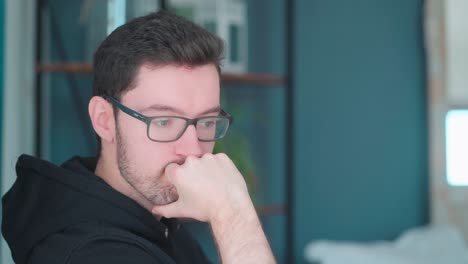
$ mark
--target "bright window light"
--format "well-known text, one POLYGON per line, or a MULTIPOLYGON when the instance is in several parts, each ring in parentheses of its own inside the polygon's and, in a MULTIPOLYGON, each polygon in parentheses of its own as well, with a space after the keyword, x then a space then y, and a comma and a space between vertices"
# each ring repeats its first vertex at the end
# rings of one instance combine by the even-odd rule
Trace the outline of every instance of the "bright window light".
POLYGON ((107 33, 108 35, 118 27, 124 24, 126 19, 126 0, 108 0, 107 7, 107 33))
POLYGON ((449 184, 453 186, 468 186, 468 110, 453 110, 448 112, 446 119, 446 147, 447 169, 447 179, 449 184))

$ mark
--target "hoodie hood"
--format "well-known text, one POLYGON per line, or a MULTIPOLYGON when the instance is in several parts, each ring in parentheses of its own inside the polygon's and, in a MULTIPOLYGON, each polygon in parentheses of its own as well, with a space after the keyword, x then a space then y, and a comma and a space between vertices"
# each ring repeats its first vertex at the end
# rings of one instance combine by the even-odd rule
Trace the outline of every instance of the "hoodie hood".
POLYGON ((60 167, 39 159, 22 154, 16 165, 17 178, 15 183, 2 199, 3 205, 3 211, 2 232, 12 251, 13 258, 16 263, 25 263, 35 246, 49 235, 80 223, 100 221, 128 230, 138 235, 159 243, 164 243, 164 235, 165 225, 159 221, 149 212, 131 199, 115 190, 100 178, 94 174, 96 159, 75 157, 65 163, 60 167))

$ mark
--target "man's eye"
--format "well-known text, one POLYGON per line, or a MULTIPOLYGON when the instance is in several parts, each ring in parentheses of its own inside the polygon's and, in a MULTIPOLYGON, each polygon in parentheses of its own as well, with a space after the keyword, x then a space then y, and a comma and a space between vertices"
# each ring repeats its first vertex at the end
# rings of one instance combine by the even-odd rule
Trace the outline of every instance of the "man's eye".
POLYGON ((202 126, 206 128, 209 128, 214 126, 215 124, 215 122, 213 121, 205 121, 201 123, 202 126))
POLYGON ((169 119, 165 119, 163 120, 155 120, 153 123, 158 126, 161 127, 166 127, 170 125, 170 121, 169 119))

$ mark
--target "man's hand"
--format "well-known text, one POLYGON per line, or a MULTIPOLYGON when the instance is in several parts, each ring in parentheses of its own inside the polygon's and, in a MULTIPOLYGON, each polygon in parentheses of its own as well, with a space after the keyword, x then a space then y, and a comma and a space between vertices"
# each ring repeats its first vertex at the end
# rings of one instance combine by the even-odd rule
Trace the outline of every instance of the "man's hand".
POLYGON ((178 217, 191 218, 210 223, 213 233, 218 245, 221 258, 223 263, 276 263, 249 195, 244 179, 233 163, 224 153, 219 154, 205 154, 202 158, 188 157, 183 165, 173 164, 168 165, 165 171, 166 176, 177 190, 179 198, 176 202, 162 206, 154 206, 152 210, 153 214, 170 218, 178 217))
POLYGON ((174 163, 168 165, 165 171, 165 175, 178 191, 179 198, 176 202, 163 206, 155 206, 152 211, 154 214, 163 216, 168 218, 177 217, 192 218, 200 221, 209 222, 217 221, 218 217, 228 217, 228 215, 242 210, 252 205, 244 179, 233 163, 224 153, 214 155, 212 154, 205 154, 202 158, 188 157, 183 165, 179 165, 174 163))

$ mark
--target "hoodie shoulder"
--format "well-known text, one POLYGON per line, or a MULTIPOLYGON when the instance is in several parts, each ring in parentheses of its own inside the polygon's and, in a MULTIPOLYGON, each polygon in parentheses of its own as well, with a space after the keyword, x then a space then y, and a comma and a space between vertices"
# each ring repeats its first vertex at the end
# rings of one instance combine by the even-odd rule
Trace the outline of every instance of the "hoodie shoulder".
POLYGON ((69 234, 65 230, 83 223, 96 222, 107 222, 115 226, 121 226, 134 233, 155 238, 162 237, 164 233, 164 226, 159 222, 147 211, 130 198, 114 190, 97 176, 92 173, 80 159, 72 159, 63 166, 57 166, 49 162, 26 155, 22 155, 18 160, 16 167, 17 173, 17 179, 11 188, 4 196, 2 200, 2 232, 11 249, 13 258, 16 263, 23 264, 27 262, 33 250, 46 241, 45 245, 60 248, 67 246, 66 250, 70 249, 69 244, 59 244, 60 239, 50 240, 60 235, 69 234), (58 243, 49 243, 53 241, 58 243))
POLYGON ((127 231, 101 223, 85 223, 67 229, 62 232, 52 235, 40 243, 33 251, 29 263, 34 264, 36 263, 61 264, 65 263, 70 264, 82 263, 91 264, 111 263, 118 264, 131 263, 152 264, 157 263, 172 264, 176 263, 160 249, 152 244, 148 241, 127 231))

